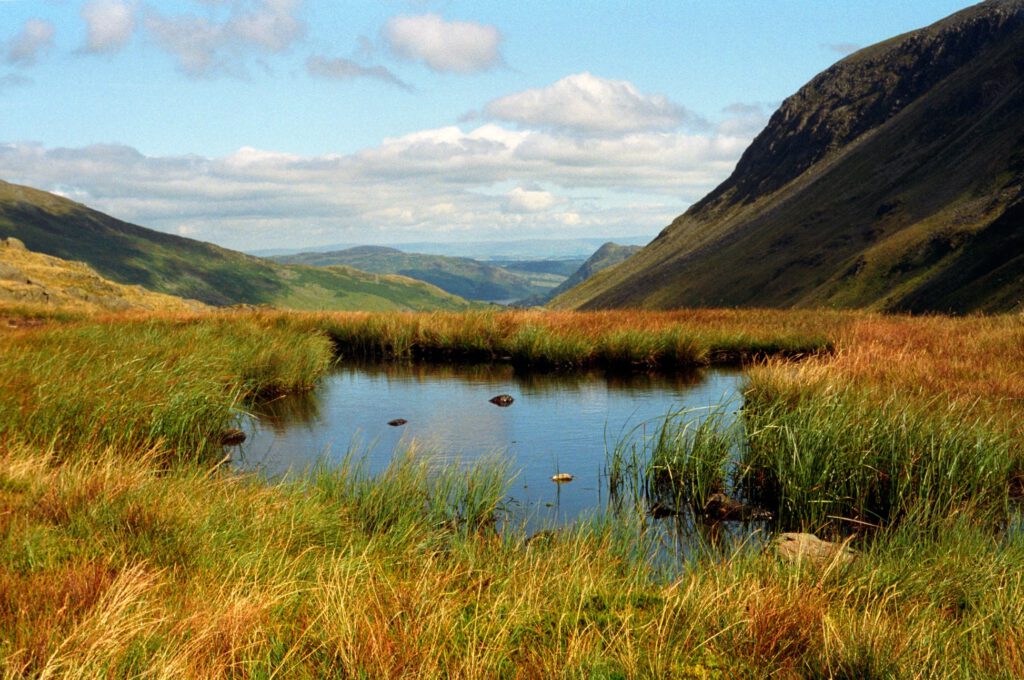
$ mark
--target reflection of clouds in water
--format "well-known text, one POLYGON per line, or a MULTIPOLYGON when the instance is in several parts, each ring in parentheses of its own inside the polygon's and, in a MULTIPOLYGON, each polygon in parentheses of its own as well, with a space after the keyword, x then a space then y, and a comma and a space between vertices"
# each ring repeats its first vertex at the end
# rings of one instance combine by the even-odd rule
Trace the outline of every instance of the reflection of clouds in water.
POLYGON ((698 408, 721 402, 723 396, 736 397, 741 378, 738 372, 706 371, 695 384, 694 373, 670 377, 648 374, 609 376, 601 372, 519 374, 508 364, 473 366, 418 364, 382 364, 365 366, 345 366, 326 378, 314 393, 298 399, 299 404, 273 403, 274 417, 258 423, 246 451, 252 454, 240 467, 259 468, 271 475, 306 468, 327 450, 336 464, 355 446, 359 458, 370 443, 373 448, 365 454, 368 472, 382 472, 395 456, 413 447, 418 455, 438 466, 455 461, 469 463, 485 455, 504 454, 517 478, 511 489, 519 508, 546 509, 546 503, 556 504, 558 517, 568 521, 600 503, 601 473, 608 451, 636 426, 643 425, 634 436, 651 436, 666 415, 681 408, 698 408), (510 393, 516 401, 508 408, 495 407, 488 399, 500 393, 510 393), (557 472, 569 472, 577 479, 560 487, 549 480, 557 472), (406 419, 408 424, 394 428, 386 424, 396 418, 406 419))

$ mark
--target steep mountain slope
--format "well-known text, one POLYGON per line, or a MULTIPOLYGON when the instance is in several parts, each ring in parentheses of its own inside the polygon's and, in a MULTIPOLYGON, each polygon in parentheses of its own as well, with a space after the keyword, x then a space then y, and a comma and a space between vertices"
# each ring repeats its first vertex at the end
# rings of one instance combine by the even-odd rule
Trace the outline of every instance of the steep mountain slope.
POLYGON ((611 242, 606 242, 574 272, 563 282, 546 294, 524 299, 519 304, 526 306, 541 306, 561 294, 584 282, 598 272, 606 269, 622 262, 640 250, 641 246, 629 245, 622 245, 611 242))
POLYGON ((494 301, 515 299, 548 291, 559 283, 563 278, 554 276, 527 275, 468 258, 408 253, 394 248, 378 246, 360 246, 332 252, 313 252, 276 256, 270 259, 280 263, 316 266, 347 265, 364 271, 382 274, 396 274, 428 282, 451 293, 468 299, 494 301))
POLYGON ((361 272, 347 267, 318 268, 285 266, 209 244, 128 224, 80 204, 43 191, 0 181, 0 237, 15 237, 33 251, 87 263, 101 275, 118 283, 140 285, 150 290, 198 300, 211 305, 262 304, 303 309, 462 309, 470 303, 429 285, 402 277, 389 277, 361 272))
POLYGON ((196 300, 188 300, 147 290, 139 286, 128 286, 115 283, 101 277, 86 264, 62 259, 29 251, 17 238, 0 239, 0 302, 73 308, 80 311, 128 311, 132 310, 192 312, 210 308, 196 300))
POLYGON ((650 245, 621 266, 598 275, 552 302, 556 307, 813 306, 869 307, 913 311, 999 311, 1021 308, 1024 293, 1024 0, 989 0, 927 27, 861 50, 818 75, 782 105, 740 159, 732 176, 666 228, 650 245))

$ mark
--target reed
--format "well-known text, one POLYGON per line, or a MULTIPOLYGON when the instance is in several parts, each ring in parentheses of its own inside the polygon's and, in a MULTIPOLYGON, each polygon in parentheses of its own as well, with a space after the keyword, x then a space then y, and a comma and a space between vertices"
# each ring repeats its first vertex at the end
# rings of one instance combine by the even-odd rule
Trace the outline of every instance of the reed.
POLYGON ((883 317, 867 314, 708 310, 671 313, 404 315, 297 315, 267 312, 125 318, 46 317, 44 325, 0 330, 0 677, 502 677, 1019 677, 1024 674, 1024 546, 1019 518, 1008 523, 1008 481, 1019 473, 1024 330, 1018 317, 952 319, 883 317), (801 363, 773 360, 752 366, 742 420, 749 440, 724 424, 648 426, 645 448, 620 447, 607 466, 628 501, 619 510, 530 539, 503 519, 502 503, 513 474, 500 460, 438 468, 425 450, 397 456, 390 469, 373 476, 355 451, 341 467, 274 482, 209 466, 215 435, 256 395, 307 388, 333 356, 464 357, 637 368, 810 351, 801 363), (792 565, 779 560, 759 537, 681 554, 667 569, 651 557, 660 526, 649 515, 653 474, 669 478, 673 497, 696 502, 729 479, 737 459, 740 471, 764 470, 776 486, 786 527, 850 529, 832 515, 882 526, 856 539, 858 556, 848 565, 792 565))
POLYGON ((244 318, 170 318, 77 323, 11 334, 0 347, 0 442, 30 442, 68 452, 84 446, 112 446, 128 453, 160 444, 170 451, 203 457, 219 452, 221 431, 233 423, 241 407, 257 396, 310 388, 327 367, 330 357, 329 343, 322 335, 260 325, 244 318))

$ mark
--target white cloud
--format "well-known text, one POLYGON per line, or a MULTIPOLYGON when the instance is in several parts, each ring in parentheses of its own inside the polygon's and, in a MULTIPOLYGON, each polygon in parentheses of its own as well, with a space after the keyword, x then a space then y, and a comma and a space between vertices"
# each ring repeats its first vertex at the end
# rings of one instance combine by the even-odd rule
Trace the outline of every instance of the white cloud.
POLYGON ((81 15, 86 23, 87 33, 85 50, 94 53, 114 52, 124 47, 130 39, 135 29, 135 8, 133 4, 122 0, 92 0, 81 7, 81 15))
POLYGON ((644 132, 589 138, 550 131, 520 130, 489 124, 466 130, 456 126, 421 131, 389 139, 376 146, 348 155, 303 156, 249 148, 216 159, 195 156, 151 157, 125 146, 110 145, 54 150, 31 144, 0 144, 0 178, 49 190, 58 189, 93 207, 128 221, 173 233, 183 228, 196 237, 236 248, 292 247, 345 242, 384 243, 406 240, 508 238, 654 233, 726 177, 750 139, 716 133, 644 132))
POLYGON ((556 198, 549 192, 541 190, 531 190, 517 187, 508 193, 505 208, 507 212, 520 213, 534 213, 546 210, 556 203, 556 198))
POLYGON ((604 79, 585 72, 565 77, 547 87, 529 90, 499 98, 487 104, 484 111, 488 116, 526 126, 587 133, 619 133, 675 129, 685 124, 700 127, 705 124, 699 117, 662 95, 642 93, 629 81, 604 79))
POLYGON ((20 32, 7 42, 4 49, 6 62, 13 64, 30 65, 35 63, 42 53, 53 47, 55 31, 54 25, 47 21, 36 18, 31 18, 26 21, 20 32))
POLYGON ((309 74, 323 78, 341 81, 353 80, 361 78, 367 78, 376 79, 393 85, 408 91, 412 90, 411 86, 397 77, 389 70, 382 66, 363 66, 351 60, 342 58, 331 58, 315 55, 306 59, 306 69, 309 74))
POLYGON ((471 73, 486 70, 500 64, 502 60, 500 49, 501 35, 496 27, 473 22, 455 21, 446 21, 438 15, 429 14, 414 16, 399 16, 389 19, 383 30, 383 37, 389 48, 396 54, 407 59, 424 62, 432 70, 440 72, 471 73))
POLYGON ((230 15, 221 21, 193 15, 166 16, 154 10, 146 18, 146 26, 161 47, 176 57, 182 71, 193 77, 205 77, 217 75, 242 75, 245 71, 245 64, 247 56, 286 51, 305 35, 305 26, 298 17, 299 0, 239 0, 230 4, 230 15))

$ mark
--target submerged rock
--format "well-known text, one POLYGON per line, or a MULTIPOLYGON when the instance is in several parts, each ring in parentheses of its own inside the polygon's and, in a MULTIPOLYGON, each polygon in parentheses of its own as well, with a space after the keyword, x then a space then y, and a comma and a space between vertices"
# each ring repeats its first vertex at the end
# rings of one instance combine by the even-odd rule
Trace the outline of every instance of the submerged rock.
POLYGON ((402 418, 398 418, 396 419, 390 420, 387 424, 394 427, 405 425, 408 421, 402 418))
POLYGON ((242 444, 246 439, 246 435, 242 430, 235 428, 228 428, 221 433, 220 441, 223 446, 236 446, 242 444))
POLYGON ((807 561, 818 564, 828 564, 833 562, 848 563, 854 559, 856 552, 851 549, 844 543, 837 543, 826 541, 810 533, 787 532, 778 535, 772 543, 776 555, 785 561, 796 563, 807 561))
POLYGON ((721 521, 737 521, 768 520, 772 519, 772 513, 764 509, 743 503, 730 498, 723 493, 715 493, 710 496, 704 506, 704 515, 711 519, 721 521))
POLYGON ((505 407, 509 406, 514 402, 514 398, 510 395, 506 394, 501 394, 489 399, 490 403, 494 404, 501 407, 505 407))
POLYGON ((551 480, 557 483, 561 483, 570 482, 574 479, 574 475, 567 473, 557 473, 551 477, 551 480))

